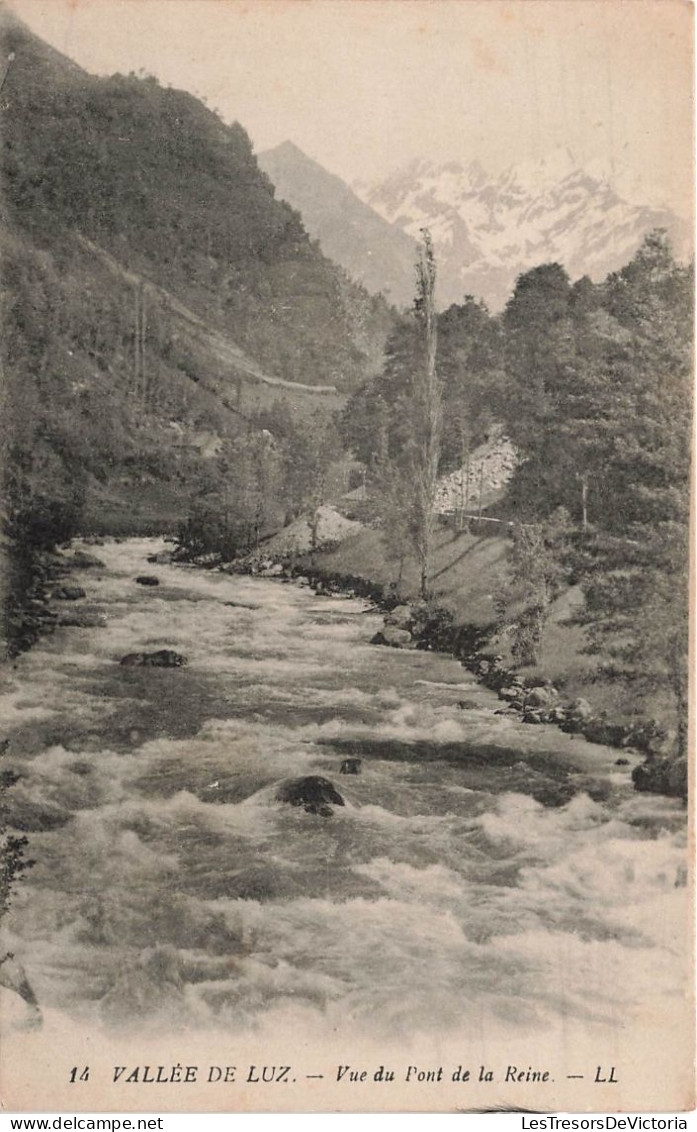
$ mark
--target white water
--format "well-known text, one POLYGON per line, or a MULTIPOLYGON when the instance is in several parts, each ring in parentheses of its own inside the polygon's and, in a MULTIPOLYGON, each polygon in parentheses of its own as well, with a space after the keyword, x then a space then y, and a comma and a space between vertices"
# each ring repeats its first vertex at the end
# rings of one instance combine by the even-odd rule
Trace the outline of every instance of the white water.
POLYGON ((368 644, 379 620, 356 600, 318 598, 298 586, 144 562, 159 542, 132 540, 94 548, 108 568, 75 574, 88 593, 87 605, 106 612, 106 628, 60 630, 23 655, 5 677, 0 705, 11 765, 23 776, 7 796, 17 829, 27 830, 35 864, 18 887, 7 922, 8 942, 23 963, 42 1006, 106 1029, 130 1026, 155 1033, 170 1027, 241 1032, 296 1021, 318 1033, 336 1030, 394 1038, 456 1030, 464 1015, 479 1034, 540 1031, 570 1023, 603 1029, 664 1013, 682 1002, 688 981, 685 816, 679 802, 635 794, 614 752, 573 740, 553 728, 526 727, 493 713, 501 705, 454 661, 434 654, 398 652, 368 644), (329 819, 275 801, 280 781, 309 773, 329 777, 347 800, 329 819), (123 653, 167 647, 187 654, 189 667, 169 670, 120 668, 123 653), (348 752, 364 757, 361 777, 340 776, 339 767, 348 752), (158 590, 135 585, 134 576, 146 570, 160 576, 158 590), (567 788, 565 805, 546 805, 561 781, 567 788))

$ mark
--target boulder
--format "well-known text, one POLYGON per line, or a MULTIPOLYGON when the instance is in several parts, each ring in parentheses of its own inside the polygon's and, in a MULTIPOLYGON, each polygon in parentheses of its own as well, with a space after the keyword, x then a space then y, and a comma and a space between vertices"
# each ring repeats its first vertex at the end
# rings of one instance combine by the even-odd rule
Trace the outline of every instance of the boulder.
POLYGON ((583 720, 590 719, 593 713, 593 710, 589 702, 583 698, 577 698, 568 706, 567 711, 568 716, 575 719, 583 720))
POLYGON ((625 734, 625 728, 621 725, 614 725, 610 723, 603 717, 596 717, 584 721, 581 729, 585 739, 590 742, 612 746, 619 746, 625 734))
POLYGON ((411 625, 413 618, 413 611, 410 606, 403 604, 394 608, 385 618, 385 626, 393 626, 401 628, 407 628, 411 625))
POLYGON ((535 711, 525 710, 523 717, 523 722, 529 724, 542 724, 544 721, 541 711, 535 711))
POLYGON ((121 659, 120 665, 126 667, 150 667, 173 668, 185 666, 188 662, 186 657, 168 648, 151 653, 140 652, 128 654, 121 659))
POLYGON ((371 643, 385 645, 395 648, 415 648, 415 643, 407 630, 398 628, 393 626, 386 626, 376 634, 371 643))
POLYGON ((552 685, 541 685, 533 688, 525 695, 524 701, 525 707, 533 709, 547 707, 554 703, 558 697, 558 692, 552 685))
POLYGON ((340 769, 340 774, 351 775, 358 775, 361 773, 362 765, 362 759, 357 757, 348 757, 342 763, 340 769))
POLYGON ((166 550, 147 556, 147 562, 151 564, 171 564, 173 560, 173 551, 166 550))
POLYGON ((67 601, 74 601, 86 597, 86 593, 83 587, 71 585, 64 585, 53 590, 51 595, 53 599, 67 601))
POLYGON ((576 717, 570 716, 567 709, 566 717, 559 725, 564 732, 571 734, 576 734, 582 732, 585 726, 585 720, 576 717))
POLYGON ((498 698, 501 700, 506 700, 510 701, 519 699, 523 693, 523 689, 522 685, 514 684, 504 684, 498 691, 498 698))
POLYGON ((104 562, 97 557, 80 550, 76 550, 70 558, 66 560, 66 564, 78 568, 83 568, 104 567, 104 562))
POLYGON ((540 804, 549 808, 558 808, 566 805, 574 796, 576 792, 575 786, 569 780, 555 780, 550 778, 541 780, 539 784, 535 784, 530 791, 531 796, 540 804))
POLYGON ((159 586, 159 577, 152 575, 140 575, 135 578, 136 583, 145 586, 159 586))
POLYGON ((332 805, 345 806, 344 800, 329 780, 319 776, 306 776, 282 784, 277 793, 277 800, 298 807, 302 807, 306 812, 328 817, 333 815, 332 805))
POLYGON ((183 654, 179 654, 173 650, 169 649, 162 649, 150 654, 144 654, 146 666, 171 668, 172 667, 181 667, 187 665, 188 660, 183 654))
POLYGON ((687 798, 688 775, 687 764, 687 758, 680 757, 656 758, 649 757, 645 763, 640 763, 631 773, 631 779, 634 783, 637 790, 647 791, 651 794, 667 794, 674 798, 687 798))
POLYGON ((665 764, 663 760, 650 759, 635 767, 632 773, 632 780, 635 787, 639 792, 662 793, 667 793, 667 777, 665 764))

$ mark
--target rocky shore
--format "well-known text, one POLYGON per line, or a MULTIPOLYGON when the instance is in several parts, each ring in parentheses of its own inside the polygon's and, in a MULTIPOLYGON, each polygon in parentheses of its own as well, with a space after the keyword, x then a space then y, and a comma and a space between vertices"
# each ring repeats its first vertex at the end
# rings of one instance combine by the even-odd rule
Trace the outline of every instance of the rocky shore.
POLYGON ((7 571, 2 624, 2 658, 10 659, 29 648, 41 637, 51 633, 59 626, 94 627, 101 623, 99 615, 82 603, 86 597, 85 588, 70 581, 73 571, 98 568, 104 565, 99 558, 82 550, 67 553, 68 547, 65 552, 38 550, 22 560, 13 562, 7 571))
MULTIPOLYGON (((502 703, 501 713, 519 717, 523 723, 531 725, 553 725, 568 733, 581 735, 587 741, 617 748, 619 752, 631 750, 643 756, 645 760, 634 768, 632 777, 636 790, 686 799, 688 788, 688 764, 686 758, 677 756, 667 750, 668 740, 665 727, 658 720, 650 719, 631 724, 613 722, 603 713, 597 714, 588 700, 581 698, 568 700, 552 682, 527 679, 514 670, 505 667, 502 657, 492 652, 488 644, 495 630, 495 625, 483 627, 456 623, 448 610, 430 603, 405 604, 394 589, 358 576, 327 571, 306 558, 295 561, 256 556, 222 568, 232 571, 291 580, 311 588, 318 595, 345 595, 369 599, 384 615, 384 624, 372 640, 374 644, 392 648, 431 650, 452 654, 487 687, 496 692, 502 703)), ((618 766, 628 761, 618 753, 618 766)))

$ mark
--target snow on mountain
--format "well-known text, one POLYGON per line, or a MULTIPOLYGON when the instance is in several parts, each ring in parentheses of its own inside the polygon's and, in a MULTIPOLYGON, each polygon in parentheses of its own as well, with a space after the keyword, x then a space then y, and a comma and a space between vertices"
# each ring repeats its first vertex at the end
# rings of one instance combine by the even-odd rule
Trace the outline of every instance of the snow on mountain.
POLYGON ((485 299, 493 309, 499 309, 509 297, 517 275, 538 264, 555 260, 563 264, 572 279, 588 274, 597 281, 629 260, 647 232, 656 227, 668 228, 678 258, 691 254, 689 225, 666 208, 635 203, 641 199, 642 185, 627 173, 618 172, 618 185, 598 163, 581 168, 567 148, 561 146, 542 158, 526 160, 491 177, 478 162, 438 164, 417 158, 376 185, 354 184, 355 194, 388 222, 417 240, 423 227, 431 231, 439 266, 439 305, 460 301, 466 292, 485 299))

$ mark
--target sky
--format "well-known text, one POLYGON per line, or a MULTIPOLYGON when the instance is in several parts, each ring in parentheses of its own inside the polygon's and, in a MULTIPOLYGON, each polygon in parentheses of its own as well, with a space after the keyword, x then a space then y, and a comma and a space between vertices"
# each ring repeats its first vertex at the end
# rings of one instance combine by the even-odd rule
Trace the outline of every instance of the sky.
POLYGON ((9 0, 9 5, 39 35, 93 73, 144 71, 204 98, 227 121, 237 120, 247 129, 258 153, 287 139, 346 181, 376 181, 415 157, 466 162, 476 158, 493 174, 513 163, 538 159, 559 146, 567 146, 578 161, 622 178, 650 203, 665 202, 685 215, 692 208, 692 6, 685 0, 9 0))

